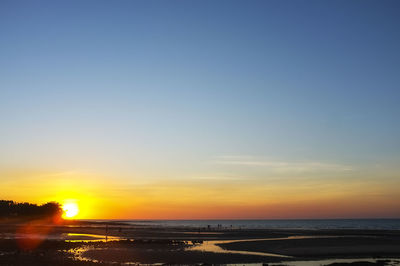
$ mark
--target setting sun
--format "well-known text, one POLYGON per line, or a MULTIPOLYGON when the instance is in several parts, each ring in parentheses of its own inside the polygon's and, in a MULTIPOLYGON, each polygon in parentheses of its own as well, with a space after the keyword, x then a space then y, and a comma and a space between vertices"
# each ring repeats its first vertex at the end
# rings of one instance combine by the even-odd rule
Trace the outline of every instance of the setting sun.
POLYGON ((72 202, 68 203, 67 203, 62 206, 63 212, 64 212, 63 215, 64 218, 72 218, 76 216, 79 212, 79 208, 77 204, 72 202))

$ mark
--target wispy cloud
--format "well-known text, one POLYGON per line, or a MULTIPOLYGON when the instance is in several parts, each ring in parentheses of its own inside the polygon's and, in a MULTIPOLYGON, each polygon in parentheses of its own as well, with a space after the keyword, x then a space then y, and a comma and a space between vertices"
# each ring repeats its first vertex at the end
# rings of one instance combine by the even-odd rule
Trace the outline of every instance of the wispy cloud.
POLYGON ((335 163, 329 163, 317 161, 295 161, 273 160, 255 156, 217 156, 212 162, 213 164, 226 165, 238 166, 249 167, 257 167, 276 172, 311 172, 334 171, 350 171, 354 170, 353 166, 335 163))

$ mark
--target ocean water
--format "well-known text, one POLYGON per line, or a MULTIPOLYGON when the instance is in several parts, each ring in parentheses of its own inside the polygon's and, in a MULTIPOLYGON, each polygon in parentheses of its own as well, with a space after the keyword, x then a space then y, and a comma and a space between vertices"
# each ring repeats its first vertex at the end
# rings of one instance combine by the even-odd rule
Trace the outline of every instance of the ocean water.
POLYGON ((200 228, 218 228, 218 224, 222 228, 231 228, 238 229, 236 228, 249 229, 377 229, 400 230, 400 219, 298 219, 300 220, 291 219, 289 220, 95 220, 98 221, 121 222, 139 226, 175 227, 200 228))

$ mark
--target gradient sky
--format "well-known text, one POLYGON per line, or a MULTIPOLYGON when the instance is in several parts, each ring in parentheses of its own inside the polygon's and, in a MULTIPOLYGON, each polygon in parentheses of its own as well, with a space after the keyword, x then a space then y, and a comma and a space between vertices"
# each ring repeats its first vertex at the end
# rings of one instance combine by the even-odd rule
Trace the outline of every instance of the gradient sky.
POLYGON ((400 217, 400 1, 394 1, 62 1, 3 1, 0 7, 0 198, 41 203, 52 200, 78 202, 81 208, 80 218, 307 218, 400 217))

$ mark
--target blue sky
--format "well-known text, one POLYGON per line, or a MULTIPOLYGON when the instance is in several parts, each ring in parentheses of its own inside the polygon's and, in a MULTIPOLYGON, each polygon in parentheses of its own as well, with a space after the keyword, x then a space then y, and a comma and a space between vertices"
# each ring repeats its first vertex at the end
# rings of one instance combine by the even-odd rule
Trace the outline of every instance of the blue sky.
POLYGON ((288 166, 288 178, 294 177, 293 166, 315 167, 321 176, 328 174, 332 180, 347 178, 361 179, 371 173, 371 166, 384 167, 369 176, 377 182, 387 176, 398 181, 400 154, 400 89, 400 22, 398 1, 1 1, 0 6, 0 116, 2 136, 0 140, 0 166, 4 169, 50 169, 54 171, 86 171, 106 174, 121 182, 151 180, 187 179, 196 176, 231 176, 240 173, 248 178, 270 178, 270 168, 288 166), (359 169, 354 175, 338 174, 333 168, 359 169), (263 171, 247 167, 261 164, 269 168, 263 171))

